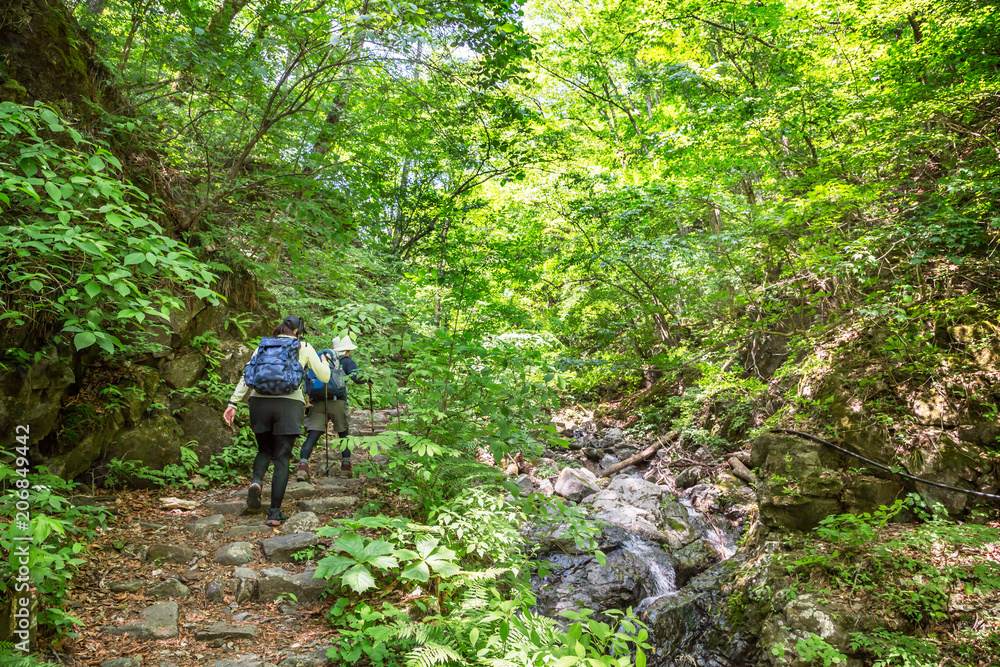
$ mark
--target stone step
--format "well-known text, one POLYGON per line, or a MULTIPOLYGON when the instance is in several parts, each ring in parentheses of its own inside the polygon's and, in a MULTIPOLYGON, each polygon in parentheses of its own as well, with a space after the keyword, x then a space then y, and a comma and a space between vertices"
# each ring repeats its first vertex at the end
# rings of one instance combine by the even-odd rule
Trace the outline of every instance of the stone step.
POLYGON ((359 502, 358 497, 350 495, 342 495, 304 500, 297 504, 300 510, 309 512, 322 513, 337 509, 345 509, 350 507, 359 502))

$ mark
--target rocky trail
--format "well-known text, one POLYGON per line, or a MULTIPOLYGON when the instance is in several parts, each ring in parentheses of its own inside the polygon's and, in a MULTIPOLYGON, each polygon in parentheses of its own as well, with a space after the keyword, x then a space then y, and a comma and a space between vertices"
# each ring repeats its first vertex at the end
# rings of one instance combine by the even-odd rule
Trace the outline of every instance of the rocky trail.
MULTIPOLYGON (((104 506, 117 517, 90 547, 92 556, 80 571, 66 609, 84 621, 78 636, 61 648, 76 657, 76 665, 188 667, 209 665, 213 667, 305 667, 328 664, 326 653, 332 632, 324 615, 330 604, 319 599, 329 582, 315 577, 316 558, 334 540, 317 536, 316 530, 334 519, 352 515, 376 490, 373 479, 339 477, 340 450, 329 450, 330 476, 326 476, 326 458, 322 440, 311 458, 312 477, 308 482, 290 478, 282 509, 289 518, 279 529, 264 525, 270 489, 267 477, 260 510, 246 508, 246 486, 231 486, 190 493, 175 490, 122 492, 116 496, 78 497, 73 502, 104 506), (295 554, 312 555, 300 560, 295 554)), ((365 428, 352 430, 352 436, 372 435, 365 412, 365 428)), ((388 416, 380 413, 376 433, 384 430, 388 416)), ((355 452, 354 463, 368 459, 365 452, 355 452)))

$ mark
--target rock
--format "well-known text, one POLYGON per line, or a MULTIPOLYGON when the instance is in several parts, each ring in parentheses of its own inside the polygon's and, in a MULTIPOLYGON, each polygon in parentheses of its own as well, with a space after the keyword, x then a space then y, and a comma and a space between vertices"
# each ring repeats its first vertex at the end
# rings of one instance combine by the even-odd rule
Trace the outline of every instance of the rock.
POLYGON ((102 626, 101 631, 107 634, 116 635, 128 635, 140 640, 155 639, 169 639, 179 635, 178 622, 179 609, 176 602, 170 601, 149 606, 142 612, 140 621, 120 626, 102 626))
POLYGON ((600 461, 604 455, 604 449, 592 447, 588 447, 583 449, 584 455, 589 459, 596 462, 600 461))
POLYGON ((203 538, 211 533, 225 528, 225 516, 219 513, 199 519, 185 526, 185 530, 194 535, 203 538))
POLYGON ((162 470, 167 464, 181 464, 181 447, 185 442, 182 429, 176 420, 169 414, 163 414, 152 420, 143 421, 136 428, 119 432, 111 446, 111 457, 126 460, 136 460, 153 469, 162 470))
POLYGON ((301 550, 318 544, 318 539, 315 533, 307 532, 279 536, 263 540, 258 543, 263 549, 266 559, 270 562, 292 562, 291 556, 301 550))
POLYGON ((169 578, 157 585, 152 587, 147 591, 149 595, 155 597, 186 597, 190 595, 190 589, 175 578, 169 578))
POLYGON ((254 599, 258 597, 259 584, 257 578, 241 578, 236 581, 235 599, 237 603, 242 603, 254 599))
POLYGON ((679 587, 683 587, 688 581, 721 560, 721 555, 708 545, 704 539, 697 539, 686 546, 673 552, 672 557, 675 570, 676 582, 679 587))
POLYGON ((109 589, 113 592, 120 593, 134 593, 139 591, 145 585, 143 579, 132 579, 121 582, 113 582, 109 585, 109 589))
POLYGON ((210 601, 219 602, 224 602, 224 597, 221 583, 214 581, 207 583, 205 590, 205 598, 210 601))
POLYGON ((141 663, 139 660, 132 658, 112 658, 114 659, 107 660, 101 663, 100 667, 141 667, 141 663))
POLYGON ((320 527, 321 524, 316 513, 309 511, 299 512, 290 517, 281 527, 281 532, 287 534, 313 531, 320 527))
POLYGON ((195 551, 191 548, 178 545, 151 545, 147 551, 145 559, 153 562, 160 561, 181 564, 187 564, 196 556, 195 551))
POLYGON ((318 498, 303 501, 298 504, 299 510, 317 513, 327 512, 331 510, 348 508, 359 502, 356 496, 333 496, 332 497, 318 498))
POLYGON ((538 487, 537 492, 546 497, 550 497, 555 494, 553 483, 549 479, 544 479, 539 483, 538 487))
POLYGON ((224 502, 209 502, 204 505, 205 509, 209 511, 225 515, 240 515, 247 509, 245 501, 226 501, 224 502))
POLYGON ((531 495, 534 491, 534 484, 528 474, 520 474, 514 481, 519 490, 519 495, 524 496, 531 495))
POLYGON ((675 548, 680 548, 697 538, 697 534, 687 521, 687 510, 670 495, 665 488, 640 478, 626 477, 616 477, 605 490, 599 492, 593 502, 594 518, 630 531, 637 532, 651 539, 666 543, 675 548))
POLYGON ((260 601, 272 602, 278 599, 282 594, 288 593, 293 594, 298 602, 313 602, 326 590, 327 580, 320 578, 314 578, 316 568, 310 568, 299 574, 294 575, 281 568, 269 568, 262 571, 258 589, 260 601))
POLYGON ((676 488, 685 489, 695 486, 699 481, 701 473, 700 468, 696 466, 691 466, 682 471, 675 479, 676 488))
POLYGON ((205 368, 206 362, 204 355, 196 352, 177 356, 174 360, 166 362, 160 370, 160 376, 172 389, 181 389, 193 386, 197 382, 205 368))
POLYGON ((599 460, 599 464, 602 469, 605 469, 620 462, 619 458, 613 454, 604 454, 599 460))
POLYGON ((560 472, 554 486, 555 493, 570 500, 578 501, 586 496, 600 491, 595 475, 588 470, 581 468, 570 468, 566 467, 560 472))
POLYGON ((273 529, 265 524, 254 524, 250 525, 245 525, 235 526, 229 529, 225 534, 226 537, 235 539, 257 535, 269 534, 273 534, 273 529))
POLYGON ((657 647, 656 664, 720 666, 725 665, 758 665, 761 652, 755 637, 749 629, 731 622, 729 614, 729 597, 732 587, 724 584, 729 580, 730 573, 738 564, 735 558, 716 565, 690 582, 675 595, 661 597, 650 604, 643 615, 650 632, 650 643, 657 647))
POLYGON ((243 565, 250 562, 254 559, 254 549, 253 544, 246 542, 236 542, 219 548, 215 553, 215 562, 225 565, 243 565))
POLYGON ((139 524, 140 529, 148 531, 155 532, 166 529, 166 526, 162 524, 157 524, 144 522, 140 521, 139 524))
POLYGON ((258 573, 255 570, 243 567, 236 567, 233 572, 233 576, 238 579, 248 579, 257 580, 259 577, 258 573))
POLYGON ((240 626, 224 623, 215 623, 195 631, 195 638, 200 641, 209 641, 217 639, 250 639, 257 635, 258 629, 256 626, 240 626))
MULTIPOLYGON (((308 482, 302 482, 294 481, 287 484, 284 498, 288 499, 299 500, 316 496, 319 492, 316 487, 308 482)), ((271 489, 270 485, 264 485, 261 495, 265 498, 269 498, 271 493, 271 489)))
POLYGON ((311 653, 290 655, 279 664, 279 667, 324 667, 331 663, 327 655, 328 647, 321 647, 316 649, 311 653))
POLYGON ((604 433, 603 440, 613 443, 621 441, 624 437, 622 430, 618 428, 611 428, 604 433))

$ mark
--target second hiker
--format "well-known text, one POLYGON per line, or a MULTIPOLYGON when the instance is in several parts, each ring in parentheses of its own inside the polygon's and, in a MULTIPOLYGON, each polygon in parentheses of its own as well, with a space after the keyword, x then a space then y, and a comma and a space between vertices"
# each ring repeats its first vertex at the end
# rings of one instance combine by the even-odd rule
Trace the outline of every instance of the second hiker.
POLYGON ((328 423, 332 421, 341 443, 342 460, 341 465, 341 474, 348 476, 352 474, 351 451, 344 439, 348 436, 349 426, 349 414, 346 383, 337 379, 350 377, 356 384, 371 383, 370 379, 366 380, 362 378, 357 364, 350 356, 351 351, 357 349, 348 336, 342 339, 335 337, 333 341, 333 351, 339 359, 331 371, 331 381, 324 387, 322 382, 315 384, 310 396, 313 403, 304 421, 307 432, 307 436, 301 449, 299 465, 295 475, 300 482, 309 478, 308 460, 314 446, 326 430, 328 423))

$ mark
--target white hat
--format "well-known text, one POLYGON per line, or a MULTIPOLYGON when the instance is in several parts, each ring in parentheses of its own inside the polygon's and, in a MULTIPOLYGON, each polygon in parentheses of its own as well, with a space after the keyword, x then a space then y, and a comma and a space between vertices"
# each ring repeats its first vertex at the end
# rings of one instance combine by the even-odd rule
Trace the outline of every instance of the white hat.
POLYGON ((357 347, 351 340, 349 335, 343 338, 334 338, 334 351, 339 352, 345 352, 356 349, 357 347))
POLYGON ((341 340, 338 336, 334 336, 332 339, 331 344, 331 348, 335 351, 341 340))

